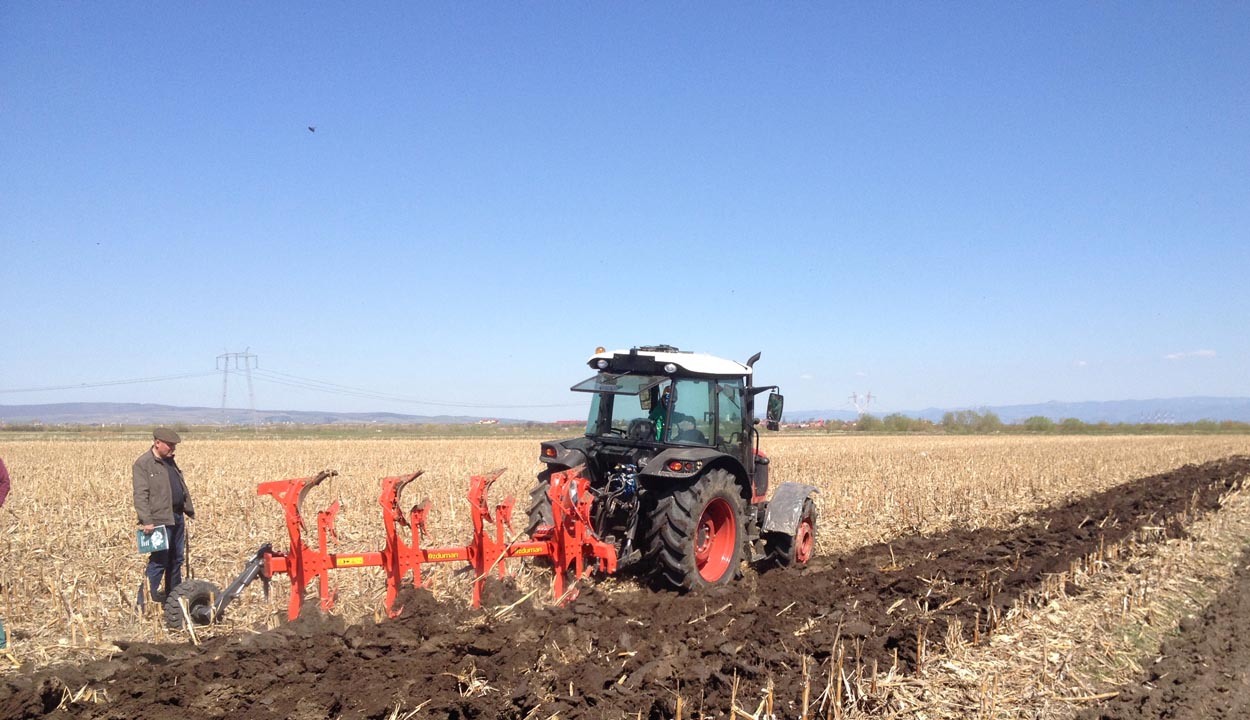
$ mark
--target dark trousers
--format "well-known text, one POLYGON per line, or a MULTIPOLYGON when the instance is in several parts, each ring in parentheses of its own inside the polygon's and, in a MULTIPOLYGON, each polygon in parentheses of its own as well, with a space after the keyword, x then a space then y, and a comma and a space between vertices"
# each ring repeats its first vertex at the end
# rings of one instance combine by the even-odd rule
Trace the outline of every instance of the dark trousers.
MULTIPOLYGON (((161 603, 171 590, 181 583, 186 541, 185 517, 179 512, 175 512, 175 523, 165 527, 168 534, 168 549, 150 553, 145 571, 147 587, 152 598, 161 603)), ((142 585, 139 592, 139 605, 143 607, 144 601, 142 585)))

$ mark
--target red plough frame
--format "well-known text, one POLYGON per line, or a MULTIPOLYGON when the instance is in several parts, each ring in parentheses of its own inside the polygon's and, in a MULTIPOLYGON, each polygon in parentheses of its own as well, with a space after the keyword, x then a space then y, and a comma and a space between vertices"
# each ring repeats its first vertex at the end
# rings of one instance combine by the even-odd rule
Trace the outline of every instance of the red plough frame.
POLYGON ((399 613, 394 601, 410 573, 413 587, 421 587, 421 566, 428 563, 466 562, 474 569, 473 606, 481 607, 483 582, 494 571, 504 578, 507 558, 549 556, 554 566, 553 598, 565 602, 567 575, 577 579, 595 567, 606 573, 616 572, 617 560, 615 547, 596 538, 591 530, 589 481, 576 469, 553 474, 549 489, 554 525, 539 527, 531 541, 509 541, 504 528, 511 530, 511 516, 515 498, 509 497, 492 511, 487 500, 489 488, 504 471, 472 476, 468 495, 473 521, 473 537, 467 546, 422 548, 430 502, 414 505, 405 516, 399 501, 404 487, 423 473, 383 478, 380 500, 387 541, 383 550, 358 553, 329 552, 330 543, 338 542, 334 524, 341 503, 337 500, 317 515, 317 549, 309 547, 302 534, 307 530, 300 508, 307 492, 337 472, 324 471, 315 476, 262 483, 257 488, 258 495, 271 495, 283 506, 290 543, 289 552, 266 551, 260 575, 267 581, 277 574, 287 574, 291 581, 288 618, 298 618, 308 585, 317 582, 322 610, 332 607, 336 593, 329 585, 329 570, 380 566, 387 574, 386 610, 392 617, 399 613), (405 541, 398 526, 407 526, 411 542, 405 541))

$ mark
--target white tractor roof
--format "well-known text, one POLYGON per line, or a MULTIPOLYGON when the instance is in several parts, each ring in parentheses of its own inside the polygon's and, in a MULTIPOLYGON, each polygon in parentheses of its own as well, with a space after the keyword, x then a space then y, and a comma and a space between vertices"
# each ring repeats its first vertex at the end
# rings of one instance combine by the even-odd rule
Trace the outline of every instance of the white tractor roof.
MULTIPOLYGON (((714 356, 709 354, 679 351, 658 351, 638 349, 637 355, 654 358, 657 363, 673 363, 687 372, 719 376, 746 376, 752 374, 752 368, 739 362, 714 356)), ((593 367, 596 360, 601 359, 611 360, 615 355, 629 355, 631 350, 625 349, 597 353, 590 358, 589 363, 593 367)))

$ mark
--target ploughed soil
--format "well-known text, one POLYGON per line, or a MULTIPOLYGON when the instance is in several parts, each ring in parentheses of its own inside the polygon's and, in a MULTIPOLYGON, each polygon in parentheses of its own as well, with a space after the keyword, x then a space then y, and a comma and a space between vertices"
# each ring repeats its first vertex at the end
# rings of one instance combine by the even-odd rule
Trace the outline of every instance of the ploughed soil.
POLYGON ((1200 617, 1186 619, 1181 622, 1179 636, 1165 644, 1158 658, 1145 672, 1139 683, 1122 689, 1119 696, 1081 714, 1082 720, 1128 720, 1166 718, 1193 720, 1241 719, 1250 717, 1250 548, 1240 558, 1232 585, 1224 590, 1200 617))
MULTIPOLYGON (((335 618, 306 617, 273 631, 212 639, 201 646, 132 644, 111 659, 17 675, 0 681, 0 718, 63 716, 91 718, 387 718, 421 709, 414 717, 492 718, 675 717, 680 694, 684 717, 728 715, 736 683, 738 706, 754 710, 762 688, 772 681, 779 716, 798 716, 807 666, 812 699, 823 690, 832 663, 848 672, 895 667, 904 674, 914 670, 924 648, 939 648, 948 632, 958 632, 971 642, 984 636, 1014 603, 1035 601, 1052 592, 1081 593, 1067 574, 1075 564, 1118 542, 1145 534, 1178 538, 1196 515, 1218 509, 1221 496, 1250 474, 1250 457, 1239 456, 1136 480, 1072 503, 1025 516, 1010 529, 955 530, 940 535, 906 537, 837 556, 818 557, 806 568, 749 572, 740 581, 707 593, 683 595, 643 590, 606 591, 591 585, 570 607, 537 607, 525 602, 501 618, 439 602, 420 590, 406 592, 402 616, 382 623, 346 626, 335 618), (107 702, 62 702, 83 687, 107 693, 107 702)), ((1215 628, 1204 644, 1173 651, 1178 667, 1167 665, 1136 707, 1168 702, 1170 695, 1201 681, 1213 693, 1236 696, 1233 715, 1243 716, 1250 693, 1245 679, 1247 592, 1237 592, 1200 622, 1215 628), (1238 654, 1221 655, 1239 619, 1243 623, 1238 654)), ((1193 717, 1218 717, 1214 710, 1196 704, 1193 717)), ((1109 708, 1107 717, 1139 717, 1109 708)))

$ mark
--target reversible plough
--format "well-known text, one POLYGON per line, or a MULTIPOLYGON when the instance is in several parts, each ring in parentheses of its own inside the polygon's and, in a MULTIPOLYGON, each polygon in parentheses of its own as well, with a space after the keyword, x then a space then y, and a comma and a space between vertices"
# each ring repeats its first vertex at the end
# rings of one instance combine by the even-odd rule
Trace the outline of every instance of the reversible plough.
POLYGON ((414 506, 405 514, 401 505, 401 494, 422 472, 384 478, 380 498, 386 541, 382 550, 356 553, 331 552, 331 545, 338 541, 334 522, 342 504, 337 500, 316 515, 317 546, 308 545, 302 505, 308 492, 337 472, 325 470, 315 476, 260 483, 257 494, 271 496, 283 506, 290 544, 287 552, 275 551, 269 543, 260 547, 237 578, 214 599, 200 604, 189 613, 195 622, 203 624, 220 618, 228 605, 256 578, 263 579, 267 595, 269 582, 276 574, 290 577, 289 619, 299 617, 308 587, 316 583, 323 611, 332 607, 336 591, 330 587, 330 570, 380 566, 386 573, 386 612, 393 617, 403 609, 394 607, 398 594, 406 582, 421 588, 423 564, 465 562, 474 572, 472 602, 475 607, 481 607, 483 585, 492 572, 506 577, 508 558, 549 557, 554 568, 553 599, 564 603, 573 595, 567 579, 577 579, 593 568, 609 574, 616 571, 617 557, 614 546, 593 536, 590 514, 593 497, 579 467, 553 475, 549 490, 553 525, 541 527, 526 541, 508 538, 515 499, 510 497, 492 509, 487 499, 490 486, 504 473, 502 469, 471 477, 468 496, 473 524, 473 535, 468 545, 448 547, 422 547, 429 510, 429 500, 414 506))

